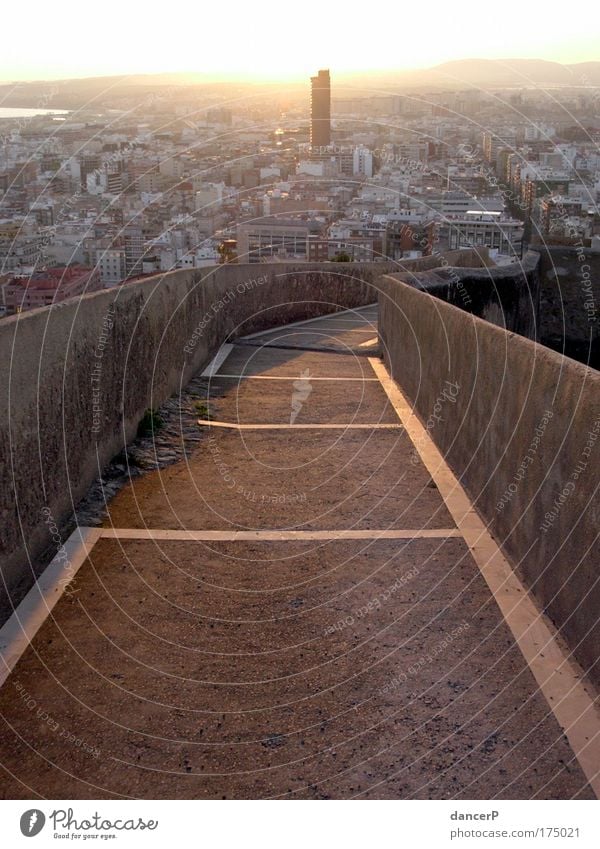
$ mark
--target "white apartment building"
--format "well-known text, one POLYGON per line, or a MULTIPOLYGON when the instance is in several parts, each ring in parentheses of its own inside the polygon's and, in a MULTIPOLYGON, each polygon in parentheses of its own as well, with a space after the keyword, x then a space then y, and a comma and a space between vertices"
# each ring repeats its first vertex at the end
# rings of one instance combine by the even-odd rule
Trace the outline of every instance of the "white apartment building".
POLYGON ((501 255, 514 256, 521 253, 524 226, 522 221, 504 216, 499 212, 482 212, 478 210, 469 211, 463 216, 447 220, 448 234, 448 246, 450 250, 484 246, 496 251, 501 255))
POLYGON ((275 259, 284 260, 288 258, 306 259, 307 253, 307 238, 309 231, 309 226, 307 222, 294 219, 283 219, 271 217, 237 225, 237 251, 240 262, 258 263, 275 259))
POLYGON ((487 131, 483 133, 482 143, 484 156, 487 161, 495 166, 498 161, 498 154, 503 148, 507 148, 513 152, 516 148, 517 144, 516 131, 512 128, 506 128, 493 131, 487 131))
POLYGON ((363 145, 360 145, 355 148, 353 152, 353 175, 368 178, 372 178, 373 174, 373 154, 368 148, 363 145))
POLYGON ((196 210, 200 210, 205 209, 207 212, 214 211, 221 205, 224 197, 226 188, 224 183, 203 183, 195 195, 195 206, 196 210))
POLYGON ((103 286, 112 286, 124 280, 126 275, 126 269, 125 250, 117 248, 97 249, 95 257, 95 263, 98 269, 103 286))

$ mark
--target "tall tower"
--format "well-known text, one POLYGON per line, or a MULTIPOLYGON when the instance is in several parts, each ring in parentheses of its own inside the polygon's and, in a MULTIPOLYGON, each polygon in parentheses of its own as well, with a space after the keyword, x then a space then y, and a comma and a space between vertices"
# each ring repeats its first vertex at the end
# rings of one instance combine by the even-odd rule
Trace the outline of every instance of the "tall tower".
POLYGON ((312 147, 325 147, 331 144, 331 127, 330 123, 331 109, 330 77, 329 70, 319 70, 318 75, 311 78, 311 119, 310 142, 312 147))

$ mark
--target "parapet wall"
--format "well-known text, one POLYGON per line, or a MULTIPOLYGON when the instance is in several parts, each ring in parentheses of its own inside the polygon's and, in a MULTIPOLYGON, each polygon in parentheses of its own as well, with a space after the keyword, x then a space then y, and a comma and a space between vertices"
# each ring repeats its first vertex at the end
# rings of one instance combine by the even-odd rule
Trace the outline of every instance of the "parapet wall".
POLYGON ((600 642, 600 588, 597 541, 600 513, 596 492, 600 450, 600 373, 533 342, 478 318, 398 280, 396 275, 384 277, 380 284, 380 335, 386 362, 431 436, 464 486, 490 530, 568 642, 581 664, 595 681, 600 682, 600 670, 596 664, 600 642), (446 380, 453 384, 453 401, 445 392, 446 380))
POLYGON ((532 339, 539 339, 539 254, 529 251, 521 261, 502 266, 480 267, 485 264, 487 258, 472 250, 447 253, 443 258, 423 258, 434 261, 427 265, 423 260, 417 260, 413 266, 406 262, 406 269, 394 275, 395 278, 497 325, 532 339))
POLYGON ((225 340, 280 324, 374 302, 377 294, 370 284, 395 266, 388 264, 325 264, 230 265, 212 269, 177 271, 8 318, 0 322, 0 397, 8 415, 0 424, 0 491, 5 497, 1 512, 0 567, 2 578, 0 608, 10 612, 9 597, 16 603, 34 581, 35 561, 52 542, 51 528, 65 522, 104 466, 130 442, 146 409, 159 407, 164 400, 185 385, 196 371, 208 362, 225 340))
POLYGON ((540 270, 541 310, 540 341, 557 351, 600 369, 600 254, 581 247, 537 247, 541 255, 540 270))
POLYGON ((425 271, 442 267, 463 268, 479 268, 494 267, 495 263, 490 260, 488 247, 481 246, 476 249, 472 248, 462 248, 445 252, 441 255, 437 250, 432 254, 412 259, 401 259, 397 261, 398 271, 425 271))

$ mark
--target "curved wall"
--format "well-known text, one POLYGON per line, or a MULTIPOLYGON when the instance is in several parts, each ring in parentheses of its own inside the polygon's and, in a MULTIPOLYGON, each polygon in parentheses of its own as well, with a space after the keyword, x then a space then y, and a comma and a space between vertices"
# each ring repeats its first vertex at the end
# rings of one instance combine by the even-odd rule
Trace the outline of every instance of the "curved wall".
MULTIPOLYGON (((437 267, 429 266, 427 270, 423 270, 423 265, 407 265, 407 270, 394 275, 395 278, 494 324, 532 339, 539 339, 539 254, 529 251, 521 261, 504 266, 480 268, 457 264, 450 268, 446 261, 442 267, 438 258, 437 267)), ((446 258, 452 260, 454 254, 445 254, 446 258)), ((475 251, 470 251, 470 255, 477 255, 475 251)))
POLYGON ((540 271, 541 309, 540 340, 548 347, 600 370, 600 253, 588 249, 572 247, 551 247, 545 246, 536 248, 541 254, 540 271))
POLYGON ((226 339, 282 324, 376 301, 376 292, 369 284, 396 266, 385 264, 323 264, 232 265, 209 269, 177 271, 8 318, 0 321, 0 396, 7 414, 0 423, 0 491, 5 496, 1 510, 0 569, 3 580, 0 608, 5 616, 36 579, 37 560, 51 543, 51 523, 62 526, 105 465, 132 440, 145 409, 157 407, 186 384, 194 373, 207 363, 226 339))

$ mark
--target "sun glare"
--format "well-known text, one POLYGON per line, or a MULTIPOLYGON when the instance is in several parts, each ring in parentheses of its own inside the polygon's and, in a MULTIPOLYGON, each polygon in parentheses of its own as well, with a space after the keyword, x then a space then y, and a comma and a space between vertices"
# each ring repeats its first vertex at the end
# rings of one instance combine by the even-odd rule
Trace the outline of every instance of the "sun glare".
POLYGON ((541 15, 538 6, 507 0, 498 12, 498 27, 474 0, 428 3, 427 14, 391 0, 384 0, 373 7, 350 3, 341 11, 339 5, 308 0, 298 7, 268 0, 250 3, 234 0, 225 7, 220 4, 159 3, 154 0, 145 4, 142 14, 138 5, 106 0, 99 14, 87 23, 76 0, 59 0, 36 9, 36 28, 29 26, 27 6, 15 3, 3 9, 5 32, 27 32, 28 48, 25 52, 19 39, 6 40, 0 60, 0 78, 7 80, 62 78, 80 76, 173 72, 199 73, 216 79, 289 82, 306 78, 314 67, 333 67, 339 74, 383 70, 421 68, 451 60, 470 57, 485 58, 532 57, 571 63, 595 58, 597 41, 583 22, 597 13, 591 0, 578 3, 578 15, 562 20, 558 36, 553 16, 541 15), (48 50, 47 33, 56 29, 58 20, 61 25, 52 50, 48 50))

